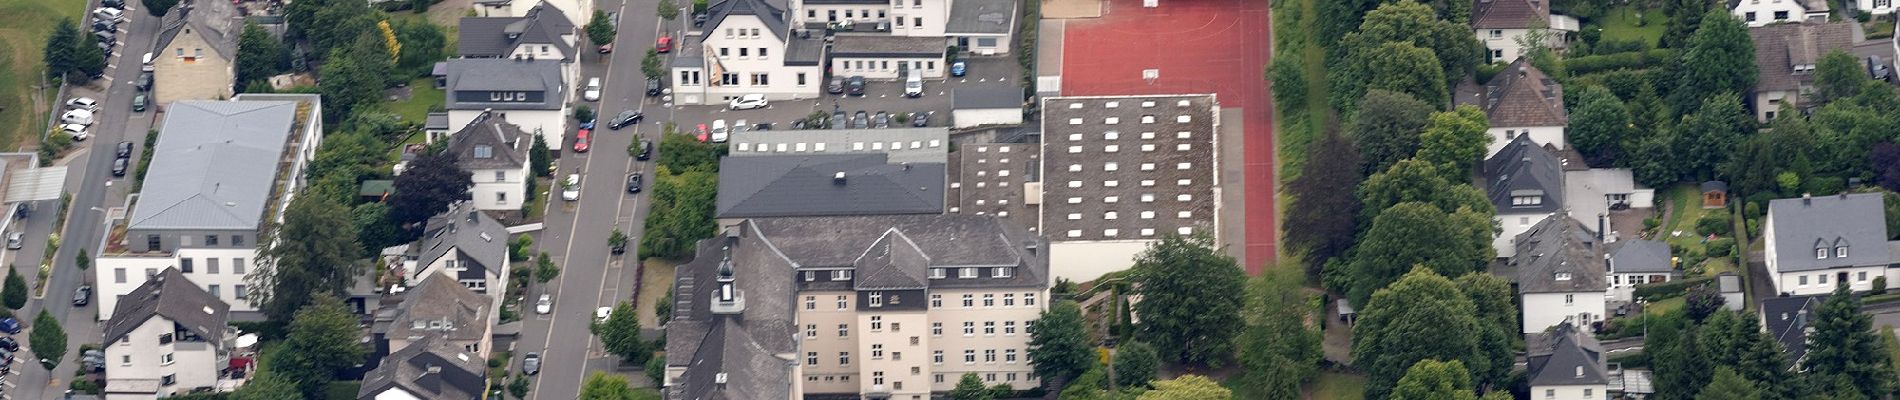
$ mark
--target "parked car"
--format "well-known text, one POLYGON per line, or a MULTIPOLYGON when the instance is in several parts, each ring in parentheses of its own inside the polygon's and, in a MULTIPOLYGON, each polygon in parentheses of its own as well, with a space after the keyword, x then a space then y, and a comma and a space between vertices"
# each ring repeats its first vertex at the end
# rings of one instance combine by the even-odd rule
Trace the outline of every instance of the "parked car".
POLYGON ((73 109, 96 110, 98 106, 97 100, 87 97, 78 97, 67 100, 66 104, 68 107, 73 109))
POLYGON ((141 93, 134 97, 131 103, 131 110, 134 112, 142 112, 146 110, 148 102, 148 98, 147 95, 141 93))
POLYGON ((125 158, 116 158, 113 163, 111 171, 112 176, 117 177, 124 177, 126 174, 129 167, 129 159, 125 158))
POLYGON ((536 312, 543 315, 551 313, 552 305, 551 295, 547 294, 542 294, 536 302, 536 312))
POLYGON ((117 21, 124 20, 124 15, 123 10, 111 8, 104 7, 93 10, 93 16, 99 19, 117 21))
POLYGON ((852 128, 859 129, 867 129, 870 125, 870 118, 866 111, 860 110, 854 114, 852 121, 852 128))
POLYGON ((710 132, 710 140, 714 143, 721 143, 726 142, 729 138, 729 128, 725 120, 721 119, 713 122, 710 132))
POLYGON ((564 182, 562 190, 562 198, 566 201, 577 201, 580 196, 581 182, 581 178, 580 174, 576 173, 567 176, 564 182))
POLYGON ((608 54, 612 53, 614 48, 613 43, 601 44, 597 49, 597 52, 603 54, 608 54))
POLYGON ((591 131, 587 129, 579 129, 577 132, 577 137, 575 142, 573 145, 573 151, 579 153, 584 153, 589 151, 591 143, 590 133, 591 131))
POLYGON ((669 53, 673 47, 673 39, 669 36, 661 36, 656 40, 656 44, 655 48, 658 53, 669 53))
POLYGON ((852 96, 865 96, 865 80, 863 76, 852 76, 847 79, 845 84, 847 93, 852 96))
POLYGON ((1891 67, 1881 56, 1875 55, 1867 57, 1867 62, 1870 74, 1873 79, 1883 81, 1891 81, 1891 67))
POLYGON ((116 36, 116 31, 94 31, 95 39, 100 43, 116 43, 118 40, 116 36))
POLYGON ((920 112, 915 112, 910 115, 911 122, 911 126, 916 127, 927 127, 928 125, 930 113, 920 112))
POLYGON ((643 177, 641 173, 637 172, 628 175, 627 180, 627 189, 628 193, 638 193, 642 190, 643 177))
POLYGON ((60 122, 66 124, 91 125, 93 122, 94 112, 86 110, 69 110, 61 116, 60 122))
POLYGON ((879 129, 889 128, 891 119, 890 114, 884 111, 878 111, 873 118, 873 127, 879 129))
POLYGON ((13 337, 0 337, 0 348, 10 352, 17 352, 21 349, 18 343, 13 337))
POLYGON ((967 64, 966 60, 960 59, 956 59, 951 63, 949 72, 954 77, 962 77, 966 75, 967 71, 967 64))
POLYGON ((529 352, 523 359, 523 372, 528 375, 537 375, 540 371, 542 360, 541 355, 536 352, 529 352))
POLYGON ((642 161, 650 160, 653 149, 653 143, 649 140, 641 140, 639 143, 639 151, 636 157, 637 160, 642 161))
POLYGON ((802 130, 807 129, 807 123, 805 119, 794 120, 791 124, 792 130, 802 130))
POLYGON ((89 304, 92 293, 92 287, 88 285, 82 285, 76 289, 72 302, 73 306, 78 307, 83 307, 89 304))
POLYGON ((630 110, 620 112, 608 125, 609 130, 618 130, 623 127, 640 123, 644 116, 641 112, 630 110))
MULTIPOLYGON (((16 334, 22 331, 23 327, 17 319, 13 317, 7 317, 0 320, 0 332, 4 332, 7 334, 16 334)), ((18 350, 17 349, 7 349, 10 351, 18 350)))
POLYGON ((827 87, 827 92, 830 94, 843 94, 845 91, 845 80, 841 77, 834 76, 828 80, 827 87))
POLYGON ((768 106, 768 102, 764 94, 748 94, 732 100, 729 104, 729 110, 745 110, 763 108, 768 106))
POLYGON ((756 131, 768 131, 773 130, 773 123, 759 123, 752 126, 752 129, 756 131))
POLYGON ((598 322, 604 323, 610 318, 613 311, 613 307, 599 307, 596 312, 596 317, 598 322))
POLYGON ((23 232, 15 231, 7 234, 6 238, 7 242, 7 248, 11 250, 20 250, 23 246, 23 232))
POLYGON ((133 142, 123 141, 118 143, 116 147, 115 157, 120 158, 129 158, 134 148, 133 142))
POLYGON ((109 31, 116 30, 117 21, 111 20, 104 20, 96 19, 92 21, 91 29, 95 31, 109 31))
POLYGON ((599 101, 601 97, 602 85, 600 77, 593 77, 588 80, 582 91, 584 100, 589 101, 599 101))
POLYGON ((701 27, 708 19, 708 15, 703 13, 695 14, 693 18, 693 27, 701 27))
POLYGON ((848 128, 848 120, 846 115, 843 111, 838 111, 833 113, 832 117, 829 121, 827 125, 829 129, 844 129, 848 128))
POLYGON ((154 76, 153 72, 142 72, 134 83, 139 91, 150 91, 154 83, 154 76))
POLYGON ((694 133, 696 140, 702 143, 708 142, 708 129, 706 124, 698 124, 694 133))
POLYGON ((70 136, 75 141, 83 141, 89 138, 90 134, 86 131, 88 127, 85 125, 68 123, 70 124, 62 124, 59 126, 62 132, 70 136))
POLYGON ((22 202, 16 207, 15 214, 15 219, 26 219, 30 217, 31 213, 31 208, 29 203, 22 202))
POLYGON ((646 95, 650 97, 663 94, 663 84, 660 78, 648 78, 646 81, 646 95))

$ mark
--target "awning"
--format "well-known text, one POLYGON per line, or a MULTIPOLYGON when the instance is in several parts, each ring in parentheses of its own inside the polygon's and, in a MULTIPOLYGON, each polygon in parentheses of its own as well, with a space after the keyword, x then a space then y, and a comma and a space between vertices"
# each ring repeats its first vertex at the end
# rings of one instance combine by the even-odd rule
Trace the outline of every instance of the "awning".
POLYGON ((51 200, 59 198, 63 191, 67 170, 65 166, 46 167, 12 171, 8 174, 5 197, 5 202, 10 203, 26 201, 51 200))

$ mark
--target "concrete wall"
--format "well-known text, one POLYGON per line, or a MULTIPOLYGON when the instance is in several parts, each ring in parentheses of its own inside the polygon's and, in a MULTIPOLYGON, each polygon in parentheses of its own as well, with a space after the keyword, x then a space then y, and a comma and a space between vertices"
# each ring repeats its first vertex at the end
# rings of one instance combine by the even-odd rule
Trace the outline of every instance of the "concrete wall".
POLYGON ((1546 213, 1534 213, 1532 214, 1500 214, 1494 218, 1501 230, 1493 241, 1493 247, 1499 258, 1508 258, 1515 255, 1515 240, 1518 235, 1523 233, 1551 215, 1546 213))
MULTIPOLYGON (((1552 385, 1550 386, 1535 386, 1530 389, 1531 399, 1550 400, 1586 400, 1605 399, 1609 398, 1607 385, 1552 385)), ((1563 371, 1548 371, 1544 373, 1557 373, 1563 371)))
POLYGON ((168 375, 175 376, 176 383, 169 386, 158 386, 157 396, 163 397, 186 392, 193 388, 215 386, 219 367, 217 353, 209 343, 175 340, 169 344, 159 344, 160 335, 171 332, 176 325, 171 320, 160 317, 150 319, 127 335, 124 340, 104 345, 107 367, 112 372, 108 376, 107 389, 112 390, 116 382, 127 381, 157 381, 168 375), (170 363, 162 363, 162 357, 169 353, 173 359, 170 363))
POLYGON ((1530 333, 1543 332, 1548 328, 1569 320, 1580 327, 1587 329, 1591 322, 1603 320, 1606 308, 1605 293, 1600 291, 1592 292, 1536 293, 1521 295, 1524 313, 1522 333, 1530 333))
POLYGON ((1135 256, 1146 250, 1152 241, 1148 240, 1128 240, 1124 241, 1094 241, 1052 242, 1049 247, 1052 276, 1059 278, 1064 278, 1080 282, 1091 281, 1107 273, 1124 270, 1133 266, 1135 256))
MULTIPOLYGON (((221 55, 192 27, 186 26, 166 48, 151 50, 155 53, 154 70, 153 99, 155 104, 166 105, 179 100, 214 100, 230 98, 233 94, 234 73, 232 60, 221 55)), ((143 55, 127 55, 131 57, 139 57, 143 55)))
POLYGON ((873 80, 900 80, 907 79, 907 75, 902 75, 903 66, 907 63, 914 69, 921 69, 924 79, 943 79, 948 65, 942 57, 884 57, 868 58, 834 57, 832 74, 836 76, 861 76, 873 80))
POLYGON ((1564 126, 1539 126, 1537 127, 1492 127, 1487 130, 1490 140, 1487 146, 1486 158, 1494 156, 1512 141, 1515 135, 1530 134, 1533 142, 1542 145, 1551 145, 1560 150, 1567 148, 1564 126))
POLYGON ((952 111, 952 120, 954 128, 967 128, 988 125, 1019 125, 1024 122, 1022 109, 959 109, 952 111))
POLYGON ((526 188, 526 181, 529 175, 528 167, 525 163, 522 167, 515 169, 489 169, 469 170, 475 184, 470 190, 476 208, 482 210, 520 210, 527 197, 526 188), (502 173, 501 179, 497 179, 497 173, 502 173))

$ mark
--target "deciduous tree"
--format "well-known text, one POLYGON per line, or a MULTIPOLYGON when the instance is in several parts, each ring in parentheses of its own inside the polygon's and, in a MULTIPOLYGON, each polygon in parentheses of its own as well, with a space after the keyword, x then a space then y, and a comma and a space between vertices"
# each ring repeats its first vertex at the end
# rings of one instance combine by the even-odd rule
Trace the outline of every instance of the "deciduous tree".
POLYGON ((288 321, 316 295, 341 294, 353 280, 361 267, 354 261, 361 253, 350 211, 341 205, 319 196, 300 196, 293 199, 285 212, 282 224, 257 241, 262 245, 256 268, 252 268, 246 278, 254 289, 248 299, 274 321, 288 321))
POLYGON ((1695 400, 1760 400, 1764 398, 1762 389, 1756 384, 1727 367, 1723 366, 1717 368, 1709 385, 1703 388, 1701 392, 1696 396, 1695 400))
POLYGON ((1394 387, 1391 399, 1396 400, 1476 400, 1477 396, 1474 392, 1472 379, 1462 362, 1455 360, 1441 362, 1434 359, 1426 359, 1413 364, 1397 382, 1394 387))
POLYGON ((1163 358, 1174 362, 1219 365, 1232 355, 1234 342, 1242 324, 1240 313, 1245 275, 1235 260, 1212 247, 1211 239, 1204 235, 1190 236, 1167 235, 1137 256, 1134 267, 1135 291, 1143 300, 1133 306, 1141 318, 1139 327, 1145 340, 1154 343, 1163 358))
POLYGON ((41 360, 42 365, 49 369, 60 364, 67 349, 67 336, 58 320, 43 308, 34 320, 33 328, 29 334, 29 344, 35 356, 41 360))
POLYGON ((614 375, 599 371, 594 371, 587 378, 583 384, 579 396, 579 400, 637 400, 633 388, 624 376, 614 375))
POLYGON ((247 22, 238 39, 238 53, 234 61, 235 83, 241 87, 248 86, 261 81, 267 81, 269 77, 276 75, 288 67, 288 52, 280 41, 257 24, 247 22))
MULTIPOLYGON (((1727 9, 1704 7, 1700 25, 1677 63, 1676 86, 1670 93, 1671 103, 1679 110, 1696 109, 1707 100, 1723 93, 1746 93, 1755 83, 1758 74, 1754 56, 1754 48, 1746 27, 1740 19, 1731 17, 1727 9)), ((1701 1, 1697 0, 1676 0, 1681 1, 1701 1)))
POLYGON ((1354 190, 1364 178, 1359 167, 1359 154, 1350 141, 1334 130, 1329 131, 1311 146, 1311 152, 1299 176, 1287 184, 1288 205, 1285 210, 1285 241, 1290 248, 1304 252, 1308 273, 1317 276, 1321 265, 1330 259, 1342 256, 1354 244, 1357 227, 1355 217, 1360 214, 1361 203, 1354 190))
POLYGON ((29 295, 27 285, 23 278, 17 272, 14 266, 9 265, 4 283, 4 287, 0 289, 0 300, 3 300, 4 306, 11 310, 18 310, 26 305, 29 295))
POLYGON ((1672 144, 1681 178, 1696 179, 1713 179, 1716 168, 1724 163, 1747 132, 1752 131, 1754 121, 1745 112, 1735 92, 1725 92, 1706 99, 1695 114, 1684 116, 1672 144))
POLYGON ((391 217, 400 225, 412 231, 419 231, 422 223, 431 217, 446 210, 452 202, 468 199, 468 190, 473 184, 471 175, 457 164, 456 156, 445 152, 423 152, 411 161, 403 174, 396 177, 393 184, 394 193, 390 197, 391 217))
POLYGON ((360 333, 357 319, 343 303, 328 293, 320 293, 308 305, 297 311, 289 326, 288 334, 280 349, 270 363, 271 374, 279 374, 287 380, 294 382, 306 398, 321 398, 327 384, 333 379, 336 372, 363 362, 369 350, 359 344, 360 333))
POLYGON ((1403 42, 1386 42, 1361 53, 1354 63, 1364 69, 1364 81, 1367 89, 1382 89, 1406 94, 1431 104, 1443 104, 1449 100, 1444 71, 1440 68, 1435 54, 1430 50, 1403 42))
POLYGON ((952 400, 993 400, 994 398, 979 376, 973 372, 967 372, 961 376, 956 386, 950 392, 948 397, 952 400))
POLYGON ((1464 105, 1450 111, 1433 113, 1421 135, 1421 147, 1416 155, 1419 160, 1435 165, 1448 182, 1467 182, 1472 178, 1474 168, 1486 155, 1487 145, 1491 139, 1487 132, 1489 124, 1484 112, 1474 106, 1464 105))
POLYGON ((1397 163, 1388 169, 1368 177, 1359 190, 1364 218, 1370 220, 1394 205, 1407 202, 1417 202, 1429 204, 1447 213, 1465 209, 1484 214, 1495 213, 1495 207, 1484 193, 1469 185, 1447 180, 1436 165, 1419 159, 1407 159, 1397 163))
POLYGON ((624 364, 641 364, 650 356, 652 350, 647 342, 641 339, 637 310, 628 302, 622 301, 614 309, 607 321, 590 325, 590 331, 600 338, 607 352, 620 356, 624 364))
POLYGON ((149 14, 156 17, 162 17, 168 14, 168 12, 178 4, 180 0, 141 0, 141 3, 149 14))
POLYGON ((1577 101, 1568 103, 1570 124, 1567 143, 1577 148, 1591 165, 1608 166, 1625 154, 1625 144, 1632 130, 1631 116, 1622 101, 1605 88, 1594 85, 1587 85, 1576 89, 1577 101))
POLYGON ((1249 281, 1243 315, 1246 325, 1238 341, 1240 374, 1236 382, 1237 389, 1250 398, 1279 399, 1300 397, 1302 384, 1316 376, 1321 353, 1321 333, 1309 322, 1325 316, 1315 314, 1311 295, 1303 289, 1304 274, 1298 269, 1281 265, 1266 267, 1263 273, 1249 281))
POLYGON ((1872 80, 1864 64, 1853 55, 1842 50, 1836 49, 1829 52, 1817 61, 1813 78, 1815 100, 1812 105, 1822 105, 1840 99, 1845 99, 1857 96, 1865 83, 1872 80))
POLYGON ((1138 341, 1124 343, 1118 346, 1114 354, 1113 363, 1116 383, 1119 387, 1128 388, 1147 386, 1150 382, 1156 379, 1160 361, 1159 356, 1154 346, 1138 341))
POLYGON ((1456 276, 1474 271, 1494 257, 1490 242, 1492 221, 1490 217, 1465 210, 1448 213, 1426 203, 1406 202, 1388 208, 1374 219, 1359 243, 1349 267, 1351 285, 1347 296, 1356 304, 1365 304, 1377 290, 1398 279, 1417 265, 1441 274, 1456 276))
POLYGON ((1389 399, 1396 384, 1410 366, 1422 360, 1460 360, 1468 363, 1479 358, 1477 337, 1471 334, 1481 326, 1475 315, 1475 308, 1452 281, 1423 267, 1414 269, 1396 282, 1373 295, 1370 301, 1363 302, 1358 323, 1353 329, 1353 356, 1357 367, 1367 373, 1366 399, 1389 399))
POLYGON ((1047 380, 1058 381, 1072 378, 1090 369, 1096 363, 1096 356, 1092 349, 1080 309, 1073 301, 1061 300, 1053 303, 1039 315, 1035 330, 1031 331, 1027 354, 1036 374, 1047 380))
MULTIPOLYGON (((1434 109, 1432 105, 1406 94, 1384 90, 1368 90, 1359 104, 1359 111, 1354 114, 1347 130, 1350 139, 1357 144, 1364 163, 1363 174, 1369 174, 1384 171, 1393 164, 1414 157, 1420 146, 1420 134, 1434 109)), ((1309 158, 1308 162, 1318 162, 1313 158, 1309 158)))
POLYGON ((1513 343, 1518 336, 1519 327, 1516 317, 1518 309, 1514 303, 1514 292, 1508 280, 1483 271, 1476 271, 1459 277, 1455 282, 1464 295, 1473 303, 1480 326, 1478 333, 1479 355, 1485 362, 1469 364, 1468 369, 1478 387, 1503 388, 1514 363, 1513 343))
POLYGON ((606 12, 602 10, 595 10, 589 21, 585 26, 584 29, 590 40, 596 46, 613 43, 615 33, 613 25, 606 12))
POLYGON ((1233 395, 1230 390, 1203 376, 1190 374, 1181 376, 1174 379, 1157 381, 1153 382, 1154 389, 1141 394, 1136 400, 1226 400, 1231 399, 1233 395))
POLYGON ((303 396, 298 390, 296 384, 272 373, 261 373, 232 393, 231 400, 279 400, 299 398, 303 396))

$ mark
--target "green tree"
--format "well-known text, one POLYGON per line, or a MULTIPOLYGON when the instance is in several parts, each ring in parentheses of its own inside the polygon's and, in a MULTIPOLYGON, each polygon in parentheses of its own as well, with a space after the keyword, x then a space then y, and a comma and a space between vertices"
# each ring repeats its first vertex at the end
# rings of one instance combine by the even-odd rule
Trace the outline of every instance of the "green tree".
POLYGON ((1789 366, 1775 339, 1760 328, 1759 320, 1753 315, 1737 311, 1722 310, 1712 314, 1698 331, 1703 334, 1709 350, 1708 358, 1715 365, 1731 368, 1742 377, 1763 387, 1766 393, 1780 393, 1791 399, 1794 393, 1785 389, 1795 387, 1789 372, 1789 366))
POLYGON ((353 282, 361 267, 355 261, 361 254, 349 210, 341 205, 319 196, 300 196, 293 199, 284 214, 283 222, 258 241, 262 246, 256 268, 251 269, 246 279, 255 288, 248 298, 274 321, 290 321, 317 294, 339 294, 353 282))
POLYGON ((1724 366, 1717 368, 1710 383, 1696 396, 1695 400, 1760 400, 1764 398, 1763 390, 1754 382, 1747 379, 1728 367, 1724 366))
POLYGON ((607 321, 591 325, 590 330, 600 338, 607 352, 620 356, 625 364, 643 364, 652 352, 650 345, 640 337, 640 327, 637 310, 628 302, 622 301, 614 309, 607 321))
POLYGON ((634 390, 625 377, 600 371, 595 371, 588 376, 582 386, 579 396, 579 400, 635 400, 634 390))
POLYGON ((547 177, 551 175, 552 167, 552 158, 550 148, 543 135, 533 135, 533 141, 530 151, 530 162, 531 172, 534 176, 543 177, 547 177))
POLYGON ((35 318, 33 328, 29 335, 29 344, 35 356, 39 358, 43 366, 50 370, 61 362, 67 350, 67 336, 58 320, 43 308, 35 318))
POLYGON ((1393 206, 1404 202, 1418 202, 1430 204, 1445 212, 1449 213, 1464 209, 1487 215, 1495 212, 1495 207, 1486 195, 1475 187, 1446 179, 1447 174, 1441 173, 1439 167, 1429 162, 1416 159, 1407 159, 1394 164, 1388 169, 1368 177, 1359 189, 1363 217, 1369 220, 1393 206))
POLYGON ((1326 317, 1315 312, 1312 296, 1303 289, 1305 275, 1300 270, 1283 266, 1267 266, 1261 274, 1248 282, 1246 293, 1246 306, 1243 314, 1246 324, 1238 342, 1240 373, 1236 388, 1248 398, 1282 399, 1300 397, 1302 384, 1318 375, 1318 363, 1322 356, 1320 332, 1307 322, 1326 317))
POLYGON ((666 77, 666 71, 663 65, 663 60, 657 50, 650 48, 642 59, 641 66, 641 70, 644 76, 650 79, 666 77))
POLYGON ((1709 384, 1714 366, 1709 359, 1706 345, 1692 323, 1679 312, 1674 312, 1664 315, 1646 317, 1646 353, 1654 351, 1651 357, 1654 372, 1653 381, 1657 390, 1656 398, 1665 400, 1676 399, 1686 400, 1694 398, 1697 391, 1709 384))
POLYGON ((1374 218, 1359 244, 1349 265, 1350 282, 1348 296, 1355 304, 1366 304, 1376 291, 1399 279, 1415 266, 1427 268, 1439 274, 1456 276, 1475 271, 1495 257, 1490 242, 1492 222, 1489 216, 1462 209, 1451 214, 1425 203, 1407 202, 1392 206, 1374 218))
POLYGON ((664 382, 665 375, 666 361, 664 355, 656 355, 647 359, 643 367, 645 376, 652 382, 664 382))
POLYGON ((531 382, 526 375, 517 375, 508 383, 507 388, 511 395, 518 399, 526 399, 531 389, 531 382))
POLYGON ((1476 395, 1473 390, 1472 378, 1462 363, 1457 360, 1443 362, 1433 359, 1426 359, 1413 364, 1397 382, 1394 387, 1391 399, 1396 400, 1476 400, 1476 395))
MULTIPOLYGON (((1350 59, 1361 60, 1380 57, 1382 46, 1392 43, 1405 43, 1425 51, 1419 54, 1428 55, 1437 72, 1435 83, 1444 83, 1440 90, 1471 74, 1482 59, 1482 48, 1470 31, 1469 25, 1457 19, 1442 19, 1435 16, 1433 8, 1413 1, 1383 3, 1365 15, 1357 30, 1340 40, 1343 51, 1351 55, 1350 59)), ((1394 70, 1375 68, 1371 64, 1355 63, 1337 70, 1335 83, 1354 87, 1361 82, 1372 82, 1380 78, 1380 72, 1394 70)), ((1435 104, 1442 104, 1450 98, 1419 95, 1419 99, 1435 104)), ((1342 92, 1350 100, 1358 98, 1361 89, 1349 89, 1342 92)), ((1415 75, 1427 71, 1407 71, 1422 79, 1427 75, 1415 75)), ((1458 1, 1434 2, 1434 4, 1463 3, 1458 1)), ((1366 87, 1377 88, 1382 86, 1375 84, 1366 87)), ((1469 9, 1469 4, 1460 4, 1464 8, 1469 9)))
POLYGON ((1232 392, 1218 383, 1203 376, 1190 374, 1181 376, 1170 380, 1153 381, 1154 389, 1138 395, 1137 400, 1227 400, 1232 398, 1232 392))
POLYGON ((1160 361, 1159 356, 1154 346, 1138 341, 1121 344, 1114 355, 1113 362, 1116 382, 1118 386, 1126 388, 1141 387, 1156 379, 1160 361))
POLYGON ((1702 22, 1677 64, 1676 87, 1670 91, 1670 102, 1678 110, 1695 109, 1709 99, 1723 93, 1746 93, 1755 83, 1757 72, 1752 41, 1742 21, 1732 17, 1726 9, 1705 7, 1702 22))
POLYGON ((1382 89, 1406 94, 1431 104, 1443 104, 1450 99, 1443 70, 1439 68, 1436 57, 1430 50, 1402 42, 1387 42, 1361 53, 1354 64, 1364 69, 1363 79, 1368 89, 1382 89))
POLYGON ((1449 111, 1432 114, 1427 125, 1420 134, 1421 146, 1417 154, 1417 159, 1437 166, 1440 172, 1450 182, 1465 182, 1471 179, 1474 167, 1486 156, 1487 145, 1491 139, 1487 132, 1489 124, 1484 112, 1474 106, 1464 105, 1449 111))
POLYGON ((1662 12, 1668 19, 1665 25, 1665 32, 1660 41, 1660 46, 1668 48, 1681 48, 1690 45, 1692 36, 1697 32, 1702 20, 1716 3, 1710 0, 1660 0, 1662 12))
POLYGON ((468 190, 473 184, 471 175, 457 164, 455 155, 444 152, 424 152, 411 161, 403 174, 396 177, 393 184, 394 193, 389 199, 392 218, 399 224, 413 231, 419 231, 423 222, 447 209, 452 202, 468 199, 468 190))
POLYGON ((79 29, 72 20, 61 19, 48 36, 44 46, 42 56, 47 69, 48 76, 54 78, 63 78, 71 71, 75 70, 77 65, 77 52, 80 46, 89 44, 81 41, 79 29))
MULTIPOLYGON (((403 72, 404 77, 428 74, 436 62, 446 59, 450 54, 449 41, 443 27, 430 22, 426 19, 392 19, 392 27, 398 42, 402 44, 402 49, 396 58, 395 66, 403 72)), ((427 2, 432 0, 415 0, 419 2, 427 2)))
POLYGON ((156 17, 163 17, 180 2, 178 0, 141 0, 141 3, 149 14, 156 17))
POLYGON ((597 46, 612 43, 614 39, 614 28, 606 12, 602 10, 595 10, 589 21, 585 26, 584 29, 591 42, 597 46))
POLYGON ((94 76, 102 75, 106 65, 105 51, 87 41, 83 41, 75 51, 73 60, 75 69, 66 75, 66 81, 70 84, 82 84, 90 82, 94 76))
POLYGON ((271 361, 269 373, 279 374, 296 384, 300 392, 311 398, 318 398, 337 372, 363 362, 369 350, 357 342, 361 336, 356 319, 347 306, 329 293, 321 293, 314 296, 310 303, 297 311, 289 326, 287 335, 280 349, 271 361))
POLYGON ((543 251, 537 259, 536 263, 535 274, 536 280, 540 283, 546 283, 559 276, 560 270, 547 252, 543 251))
POLYGON ((1742 107, 1739 97, 1733 92, 1725 92, 1709 98, 1703 102, 1695 114, 1684 116, 1673 141, 1674 155, 1683 178, 1696 179, 1712 179, 1718 166, 1723 165, 1745 134, 1752 129, 1754 123, 1742 107))
POLYGON ((1578 149, 1592 165, 1609 165, 1624 153, 1625 141, 1629 139, 1632 125, 1631 116, 1622 101, 1602 86, 1586 85, 1576 91, 1577 101, 1568 103, 1570 124, 1567 142, 1578 149))
POLYGON ((966 372, 959 380, 957 384, 949 393, 950 400, 993 400, 994 398, 976 373, 972 372, 966 372))
POLYGON ((1370 302, 1363 302, 1358 323, 1353 329, 1352 353, 1357 367, 1367 373, 1366 399, 1388 399, 1396 384, 1410 366, 1422 360, 1461 360, 1467 365, 1476 365, 1484 362, 1479 355, 1477 336, 1471 334, 1481 326, 1475 314, 1475 307, 1452 281, 1420 266, 1372 296, 1370 302))
POLYGON ((1057 381, 1072 378, 1090 369, 1096 362, 1096 355, 1093 350, 1079 306, 1068 300, 1058 300, 1038 315, 1036 329, 1030 331, 1027 354, 1029 361, 1037 375, 1049 380, 1057 381))
POLYGON ((81 248, 75 256, 75 264, 79 269, 84 270, 88 269, 91 263, 91 259, 86 249, 81 248))
POLYGON ((0 301, 10 310, 18 310, 26 305, 29 295, 27 285, 22 277, 18 274, 15 266, 9 265, 4 283, 4 287, 0 287, 0 301))
POLYGON ((248 86, 258 82, 267 81, 269 77, 276 75, 288 66, 288 51, 277 38, 257 24, 247 22, 238 39, 238 52, 233 64, 236 85, 248 86))
MULTIPOLYGON (((1432 105, 1404 93, 1376 89, 1366 91, 1363 99, 1359 101, 1359 111, 1354 114, 1347 130, 1351 139, 1358 145, 1365 166, 1362 170, 1366 175, 1383 171, 1401 160, 1412 158, 1420 148, 1420 134, 1434 109, 1432 105)), ((1318 162, 1316 158, 1307 162, 1318 162)))
POLYGON ((1514 303, 1514 292, 1508 280, 1483 271, 1476 271, 1458 277, 1455 282, 1464 295, 1473 303, 1480 326, 1477 333, 1479 354, 1487 362, 1470 365, 1469 371, 1479 387, 1503 388, 1516 358, 1513 350, 1519 327, 1516 317, 1518 309, 1514 303))
POLYGON ((1154 343, 1163 358, 1174 362, 1219 365, 1233 353, 1234 338, 1238 335, 1242 324, 1239 312, 1243 302, 1241 296, 1207 296, 1211 293, 1239 294, 1243 292, 1245 274, 1232 258, 1212 247, 1211 239, 1204 235, 1190 236, 1167 235, 1136 257, 1134 268, 1135 293, 1143 299, 1134 305, 1134 311, 1141 315, 1140 328, 1144 339, 1154 343))
POLYGON ((1823 105, 1836 100, 1856 97, 1865 83, 1872 80, 1865 67, 1855 56, 1838 48, 1829 52, 1817 61, 1813 77, 1815 101, 1811 105, 1823 105))
POLYGON ((666 20, 670 21, 675 19, 678 17, 680 9, 679 5, 674 0, 660 0, 657 7, 657 15, 666 20))
POLYGON ((364 251, 377 250, 401 244, 408 238, 404 233, 389 217, 389 209, 387 203, 377 202, 366 202, 357 206, 350 211, 354 226, 358 234, 358 241, 364 251))
POLYGON ((369 105, 379 100, 384 78, 375 66, 379 61, 373 60, 381 55, 373 54, 357 54, 340 48, 331 52, 318 72, 323 82, 318 86, 325 102, 326 117, 333 120, 349 114, 359 105, 369 105))
POLYGON ((1285 209, 1285 241, 1290 248, 1304 252, 1309 274, 1317 276, 1320 271, 1319 267, 1328 260, 1344 255, 1354 242, 1357 228, 1355 218, 1360 212, 1361 203, 1354 190, 1364 178, 1359 167, 1359 155, 1350 140, 1333 130, 1329 130, 1311 146, 1308 160, 1301 166, 1301 174, 1287 183, 1286 190, 1289 205, 1285 209))
POLYGON ((1872 316, 1860 310, 1860 299, 1853 294, 1848 285, 1839 285, 1821 306, 1813 320, 1814 331, 1809 337, 1808 353, 1802 364, 1812 375, 1839 375, 1845 377, 1867 398, 1879 398, 1889 391, 1895 376, 1894 368, 1873 328, 1872 316))
POLYGON ((230 400, 274 400, 293 399, 302 397, 295 383, 287 380, 275 374, 267 373, 261 373, 232 393, 230 400))

